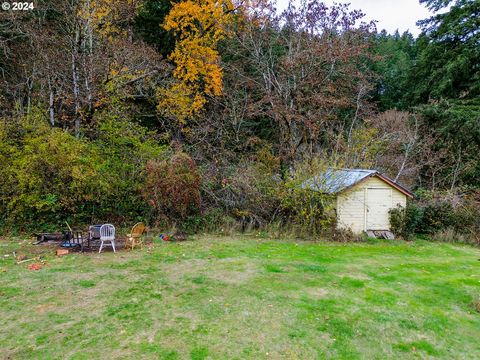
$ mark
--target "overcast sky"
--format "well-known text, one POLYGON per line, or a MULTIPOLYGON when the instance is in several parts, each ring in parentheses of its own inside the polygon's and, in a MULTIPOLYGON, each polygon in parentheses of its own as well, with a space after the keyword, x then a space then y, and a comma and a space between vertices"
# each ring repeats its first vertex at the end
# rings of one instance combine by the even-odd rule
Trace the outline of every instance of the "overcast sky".
MULTIPOLYGON (((366 15, 365 20, 377 20, 377 26, 378 32, 385 28, 389 33, 393 33, 398 29, 401 33, 408 30, 416 36, 420 33, 420 29, 415 24, 417 20, 428 18, 432 15, 424 6, 419 4, 419 0, 350 0, 346 1, 342 0, 337 0, 336 3, 350 3, 352 9, 361 9, 366 15)), ((289 0, 277 0, 278 8, 281 9, 285 8, 289 0)), ((324 0, 325 3, 332 4, 333 0, 324 0)))

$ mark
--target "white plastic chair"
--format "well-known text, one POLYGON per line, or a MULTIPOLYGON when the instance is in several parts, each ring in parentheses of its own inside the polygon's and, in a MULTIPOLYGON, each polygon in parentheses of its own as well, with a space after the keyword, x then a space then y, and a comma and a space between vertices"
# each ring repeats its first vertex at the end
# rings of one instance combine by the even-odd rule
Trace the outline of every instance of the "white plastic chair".
POLYGON ((105 224, 100 227, 100 237, 101 243, 100 247, 99 252, 100 253, 104 245, 104 242, 109 242, 112 247, 114 252, 116 252, 115 247, 115 227, 111 224, 105 224))

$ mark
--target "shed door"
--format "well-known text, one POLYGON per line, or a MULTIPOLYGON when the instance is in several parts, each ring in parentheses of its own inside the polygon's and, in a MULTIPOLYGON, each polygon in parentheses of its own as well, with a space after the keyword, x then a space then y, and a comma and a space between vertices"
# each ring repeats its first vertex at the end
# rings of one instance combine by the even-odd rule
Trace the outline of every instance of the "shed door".
POLYGON ((390 188, 368 188, 367 191, 366 216, 366 230, 390 230, 389 217, 389 211, 392 206, 392 192, 390 188))

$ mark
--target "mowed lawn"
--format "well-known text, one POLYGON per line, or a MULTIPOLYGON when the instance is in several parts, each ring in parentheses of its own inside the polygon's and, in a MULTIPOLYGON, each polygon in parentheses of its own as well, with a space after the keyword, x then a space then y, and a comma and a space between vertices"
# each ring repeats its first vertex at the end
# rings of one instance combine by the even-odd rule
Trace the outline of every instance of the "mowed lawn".
POLYGON ((9 359, 325 359, 408 359, 417 358, 480 359, 480 315, 477 303, 480 299, 480 251, 476 248, 420 241, 409 243, 399 241, 349 244, 322 243, 243 236, 220 237, 204 235, 182 243, 155 243, 153 247, 128 252, 70 255, 58 258, 51 255, 53 250, 43 247, 26 247, 17 240, 0 240, 0 359, 9 359), (45 267, 37 271, 27 270, 29 262, 16 265, 11 254, 12 250, 30 251, 48 250, 45 267))

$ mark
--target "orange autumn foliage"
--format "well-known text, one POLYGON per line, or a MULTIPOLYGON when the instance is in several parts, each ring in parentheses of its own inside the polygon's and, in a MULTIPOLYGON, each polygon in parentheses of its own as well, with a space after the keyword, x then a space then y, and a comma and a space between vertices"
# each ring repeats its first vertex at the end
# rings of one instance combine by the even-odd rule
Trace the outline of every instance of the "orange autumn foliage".
POLYGON ((169 87, 161 89, 158 93, 159 102, 158 109, 166 115, 173 117, 182 123, 202 110, 206 103, 208 96, 220 96, 222 92, 222 82, 223 72, 220 62, 220 56, 217 49, 218 42, 230 34, 229 27, 233 20, 234 5, 231 0, 188 0, 175 4, 167 16, 163 25, 165 29, 173 32, 177 38, 176 46, 169 58, 176 66, 173 73, 175 81, 169 87))

